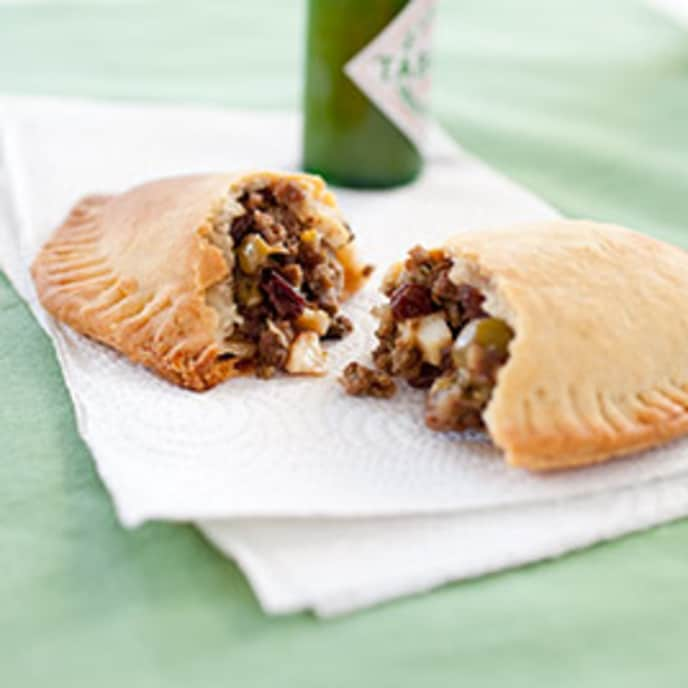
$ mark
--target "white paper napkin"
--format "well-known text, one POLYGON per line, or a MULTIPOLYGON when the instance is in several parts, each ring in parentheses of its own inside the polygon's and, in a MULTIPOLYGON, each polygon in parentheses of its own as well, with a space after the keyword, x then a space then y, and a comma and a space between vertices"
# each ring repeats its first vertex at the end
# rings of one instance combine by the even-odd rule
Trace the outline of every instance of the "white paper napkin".
MULTIPOLYGON (((78 425, 125 526, 151 518, 199 520, 210 539, 239 560, 266 609, 274 612, 309 607, 327 615, 453 579, 544 557, 685 513, 688 506, 684 491, 677 497, 660 481, 688 472, 688 443, 679 442, 654 452, 651 461, 637 457, 588 470, 540 477, 507 467, 487 442, 431 433, 422 424, 422 395, 409 391, 390 402, 350 399, 336 385, 333 378, 350 358, 364 358, 371 346, 373 322, 367 311, 377 298, 373 285, 348 306, 358 325, 355 335, 330 349, 332 374, 321 381, 282 378, 272 381, 236 380, 201 395, 174 388, 108 350, 54 323, 38 306, 25 270, 33 255, 76 198, 88 191, 115 191, 158 175, 255 167, 293 168, 297 164, 299 120, 290 114, 113 105, 39 99, 0 99, 0 262, 53 339, 75 406, 78 425), (634 517, 628 498, 641 492, 653 507, 649 518, 634 517), (599 521, 599 513, 622 508, 627 519, 599 521), (416 567, 400 565, 405 557, 417 559, 416 567), (503 537, 515 528, 520 528, 520 538, 503 537)), ((358 236, 362 254, 384 267, 416 242, 433 245, 454 231, 552 217, 554 212, 530 194, 455 148, 437 133, 434 155, 422 180, 412 187, 388 192, 340 192, 340 200, 358 236)))
POLYGON ((678 518, 688 513, 688 476, 681 476, 606 493, 548 503, 428 516, 367 519, 271 519, 205 522, 198 525, 209 540, 238 562, 250 581, 265 611, 279 614, 308 609, 323 617, 343 614, 405 595, 422 592, 448 582, 470 578, 559 555, 678 518))
POLYGON ((649 4, 656 9, 668 15, 682 24, 688 26, 688 0, 648 0, 649 4))

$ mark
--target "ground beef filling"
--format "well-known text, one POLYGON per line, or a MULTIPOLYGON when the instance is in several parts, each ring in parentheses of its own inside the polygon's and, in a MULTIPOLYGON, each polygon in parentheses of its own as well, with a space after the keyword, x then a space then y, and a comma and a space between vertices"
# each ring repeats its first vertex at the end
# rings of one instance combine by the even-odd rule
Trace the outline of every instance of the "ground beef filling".
MULTIPOLYGON (((429 251, 417 246, 410 252, 402 270, 388 277, 382 288, 390 302, 375 310, 380 322, 376 335, 380 343, 373 353, 374 365, 380 373, 403 378, 413 387, 428 389, 425 423, 434 430, 463 430, 483 427, 482 413, 491 397, 499 369, 508 359, 508 346, 513 334, 506 322, 488 316, 483 309, 484 295, 468 284, 456 285, 448 278, 452 263, 441 251, 429 251)), ((364 376, 356 369, 347 375, 348 367, 343 380, 344 388, 351 393, 379 396, 373 375, 364 376), (367 379, 370 383, 367 390, 364 384, 367 379)))
POLYGON ((235 253, 232 281, 235 301, 240 319, 226 343, 228 355, 237 352, 254 367, 257 375, 266 378, 272 377, 277 371, 306 372, 309 365, 318 367, 316 360, 320 354, 319 339, 340 339, 353 329, 350 320, 338 312, 344 284, 344 272, 333 248, 315 226, 315 219, 296 212, 294 208, 303 208, 304 192, 294 183, 281 181, 270 186, 244 193, 238 200, 246 211, 234 219, 229 229, 235 253), (298 352, 303 361, 296 360, 298 352))
POLYGON ((347 393, 354 396, 370 396, 380 398, 391 398, 397 392, 396 384, 390 375, 382 371, 369 368, 357 362, 350 362, 344 370, 341 381, 344 386, 347 393))

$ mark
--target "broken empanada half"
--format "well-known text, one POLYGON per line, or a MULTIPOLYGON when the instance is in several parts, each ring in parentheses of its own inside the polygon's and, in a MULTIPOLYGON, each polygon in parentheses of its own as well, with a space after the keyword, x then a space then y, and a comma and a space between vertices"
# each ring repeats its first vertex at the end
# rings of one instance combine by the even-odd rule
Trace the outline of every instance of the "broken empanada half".
POLYGON ((373 355, 377 371, 353 363, 347 368, 342 382, 351 394, 391 395, 390 381, 397 375, 417 387, 427 388, 426 423, 435 430, 485 428, 510 464, 536 470, 556 469, 599 462, 664 442, 688 432, 688 254, 680 249, 623 228, 583 221, 562 221, 456 236, 438 250, 412 249, 406 261, 391 268, 382 287, 390 301, 379 308, 378 346, 373 355))
POLYGON ((31 269, 41 303, 53 316, 79 331, 116 349, 179 385, 200 391, 235 375, 253 371, 263 378, 282 370, 292 373, 323 374, 325 357, 319 340, 341 338, 351 330, 351 322, 339 312, 341 301, 359 288, 371 270, 357 263, 352 243, 353 235, 321 179, 309 175, 254 172, 242 174, 219 174, 170 178, 148 183, 118 195, 88 197, 79 202, 41 250, 31 269))

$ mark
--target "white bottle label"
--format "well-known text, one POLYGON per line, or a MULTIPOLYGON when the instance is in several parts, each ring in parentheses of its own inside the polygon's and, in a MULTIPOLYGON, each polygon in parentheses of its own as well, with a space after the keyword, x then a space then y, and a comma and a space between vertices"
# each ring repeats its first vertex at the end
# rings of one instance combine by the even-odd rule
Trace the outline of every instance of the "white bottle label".
POLYGON ((430 70, 430 50, 437 0, 411 0, 407 6, 367 45, 345 65, 344 70, 347 75, 366 95, 408 138, 418 149, 422 149, 427 125, 431 83, 430 70))

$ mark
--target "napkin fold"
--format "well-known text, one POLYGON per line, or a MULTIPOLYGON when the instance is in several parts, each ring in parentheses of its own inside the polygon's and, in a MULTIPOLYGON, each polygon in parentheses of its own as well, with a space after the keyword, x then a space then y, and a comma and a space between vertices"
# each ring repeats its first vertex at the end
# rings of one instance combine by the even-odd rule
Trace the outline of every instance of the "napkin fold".
MULTIPOLYGON (((346 307, 358 325, 353 336, 330 349, 331 376, 319 381, 283 378, 268 382, 238 379, 201 395, 178 389, 54 321, 41 310, 26 270, 36 251, 79 196, 91 191, 117 191, 159 175, 259 167, 293 169, 297 167, 299 119, 293 114, 127 105, 7 97, 0 99, 0 264, 53 340, 75 408, 79 432, 86 441, 123 524, 130 527, 150 518, 195 521, 210 540, 240 563, 266 611, 278 613, 310 608, 323 615, 341 613, 439 584, 551 556, 688 513, 688 444, 683 442, 607 465, 549 476, 537 476, 506 467, 490 443, 428 432, 422 421, 422 396, 408 389, 390 402, 350 399, 337 386, 333 377, 352 358, 366 358, 375 325, 368 310, 378 299, 374 283, 346 307)), ((362 255, 383 267, 398 258, 414 243, 437 244, 456 231, 556 217, 550 207, 459 149, 442 131, 435 129, 426 174, 413 186, 386 192, 338 191, 339 200, 356 233, 362 255)))
POLYGON ((321 520, 301 519, 198 522, 198 527, 212 543, 239 563, 265 610, 277 615, 311 608, 318 616, 327 617, 348 613, 406 595, 422 592, 452 581, 463 580, 560 555, 685 516, 688 511, 688 475, 622 489, 615 493, 580 497, 550 503, 499 508, 457 514, 381 519, 321 520))

